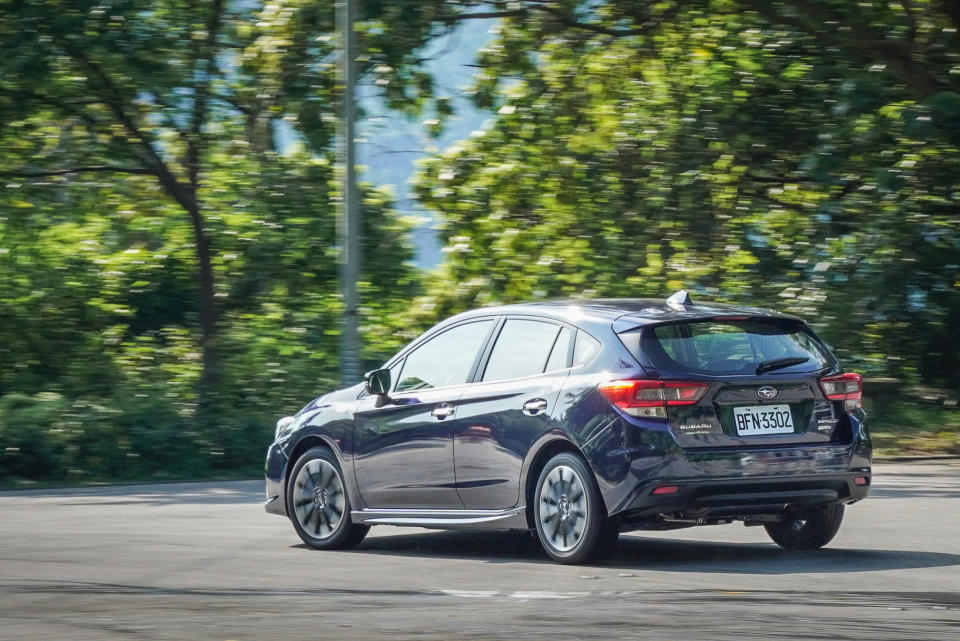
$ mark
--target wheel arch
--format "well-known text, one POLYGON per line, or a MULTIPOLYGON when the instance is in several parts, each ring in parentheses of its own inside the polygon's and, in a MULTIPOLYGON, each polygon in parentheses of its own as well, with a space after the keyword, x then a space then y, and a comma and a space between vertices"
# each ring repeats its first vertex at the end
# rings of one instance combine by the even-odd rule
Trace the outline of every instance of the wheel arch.
MULTIPOLYGON (((523 474, 521 489, 522 489, 526 507, 525 511, 527 525, 532 530, 535 526, 533 509, 534 507, 534 495, 536 488, 536 484, 541 472, 548 461, 555 456, 563 452, 568 452, 580 456, 592 472, 593 468, 584 452, 568 439, 560 436, 556 436, 541 443, 525 467, 523 474)), ((594 474, 593 483, 597 482, 594 474)))
POLYGON ((347 479, 348 475, 344 458, 340 449, 331 437, 314 433, 303 436, 290 451, 284 475, 283 490, 284 504, 287 509, 287 514, 290 515, 288 500, 288 487, 291 473, 298 459, 306 452, 316 447, 322 447, 331 451, 337 460, 340 467, 344 482, 350 492, 353 488, 347 479))

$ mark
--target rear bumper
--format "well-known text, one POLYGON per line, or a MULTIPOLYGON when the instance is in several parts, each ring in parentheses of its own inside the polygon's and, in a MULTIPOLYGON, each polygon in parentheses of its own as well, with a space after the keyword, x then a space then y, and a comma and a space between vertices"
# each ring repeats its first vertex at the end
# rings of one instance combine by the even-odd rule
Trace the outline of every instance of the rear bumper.
POLYGON ((851 415, 853 436, 849 443, 796 444, 734 448, 681 448, 665 427, 658 431, 637 425, 623 425, 626 447, 616 453, 627 456, 617 462, 613 456, 601 456, 592 461, 609 515, 640 517, 681 512, 721 514, 737 513, 760 514, 781 513, 797 506, 851 503, 864 498, 870 488, 872 450, 870 436, 862 412, 851 415), (677 493, 654 495, 653 490, 660 485, 677 485, 677 493), (866 478, 866 484, 858 485, 853 481, 858 477, 866 478))
POLYGON ((808 506, 852 503, 867 497, 872 474, 867 470, 847 473, 766 477, 743 479, 664 480, 654 479, 643 484, 622 512, 626 517, 644 517, 662 514, 675 515, 682 514, 702 518, 745 517, 762 514, 778 514, 808 506), (677 487, 676 491, 669 494, 654 494, 655 490, 663 486, 677 487))

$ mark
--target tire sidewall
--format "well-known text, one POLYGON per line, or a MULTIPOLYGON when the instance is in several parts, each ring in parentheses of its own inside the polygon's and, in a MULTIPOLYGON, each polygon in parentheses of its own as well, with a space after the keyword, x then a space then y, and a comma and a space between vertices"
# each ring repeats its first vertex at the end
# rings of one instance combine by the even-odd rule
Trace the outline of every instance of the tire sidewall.
POLYGON ((350 516, 350 505, 348 488, 341 467, 335 456, 328 448, 316 447, 307 451, 298 458, 288 478, 286 496, 288 515, 298 535, 307 545, 320 549, 336 548, 343 544, 350 535, 352 527, 350 516), (294 492, 297 476, 302 468, 313 460, 323 460, 332 466, 337 474, 344 490, 344 514, 335 531, 330 535, 324 538, 315 537, 304 529, 297 518, 294 507, 294 492))
POLYGON ((601 497, 592 472, 582 458, 574 454, 565 452, 552 457, 541 471, 535 489, 533 511, 537 535, 544 549, 551 558, 562 563, 578 563, 592 559, 596 551, 598 540, 603 530, 606 519, 601 497), (577 474, 584 489, 586 504, 586 523, 583 535, 578 543, 571 550, 561 551, 553 547, 544 530, 540 515, 540 498, 547 478, 552 470, 561 465, 572 468, 577 474))
POLYGON ((796 517, 807 521, 800 529, 794 530, 788 527, 791 521, 787 521, 782 524, 767 525, 766 529, 767 533, 776 544, 787 550, 813 550, 822 547, 831 541, 839 530, 844 514, 844 505, 832 505, 810 511, 796 517))

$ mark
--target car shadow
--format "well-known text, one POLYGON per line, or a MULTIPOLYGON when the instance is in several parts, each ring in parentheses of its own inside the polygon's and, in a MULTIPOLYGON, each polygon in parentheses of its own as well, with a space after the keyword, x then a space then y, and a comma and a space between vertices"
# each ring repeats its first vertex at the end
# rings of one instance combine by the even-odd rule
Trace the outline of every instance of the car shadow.
MULTIPOLYGON (((709 542, 677 539, 670 540, 627 534, 622 534, 611 558, 595 565, 601 567, 669 572, 757 574, 840 573, 959 566, 960 554, 909 550, 825 548, 813 551, 784 551, 772 543, 709 542)), ((512 532, 472 532, 449 531, 375 536, 367 539, 350 553, 416 557, 479 560, 491 563, 553 563, 543 551, 538 541, 528 533, 512 532)))

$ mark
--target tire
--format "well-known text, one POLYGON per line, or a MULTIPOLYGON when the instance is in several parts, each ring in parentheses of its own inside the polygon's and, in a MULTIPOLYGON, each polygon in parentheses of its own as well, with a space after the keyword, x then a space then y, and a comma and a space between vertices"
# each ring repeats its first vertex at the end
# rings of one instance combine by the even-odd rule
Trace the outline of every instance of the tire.
POLYGON ((619 535, 619 520, 607 518, 604 505, 591 470, 580 456, 570 453, 560 453, 548 461, 539 476, 534 494, 533 512, 537 535, 544 549, 551 558, 562 564, 574 564, 597 560, 610 554, 619 535))
POLYGON ((768 524, 764 527, 768 534, 775 543, 786 550, 811 550, 821 548, 833 539, 840 527, 844 512, 844 505, 833 505, 812 509, 783 522, 768 524))
POLYGON ((350 516, 350 504, 342 472, 336 458, 330 450, 322 447, 316 447, 307 451, 297 460, 289 478, 287 494, 288 515, 298 535, 308 546, 318 549, 343 549, 352 547, 360 543, 369 531, 369 527, 352 523, 350 516))

